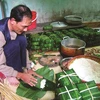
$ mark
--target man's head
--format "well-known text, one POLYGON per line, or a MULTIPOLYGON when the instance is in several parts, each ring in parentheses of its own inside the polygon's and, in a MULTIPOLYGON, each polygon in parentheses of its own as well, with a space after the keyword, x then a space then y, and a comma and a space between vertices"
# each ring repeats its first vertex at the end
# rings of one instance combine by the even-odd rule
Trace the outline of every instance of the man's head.
POLYGON ((20 34, 24 32, 25 31, 27 31, 27 27, 31 24, 32 20, 32 13, 30 9, 25 5, 19 5, 15 7, 11 10, 10 17, 10 21, 11 25, 10 23, 11 27, 10 25, 12 31, 14 31, 18 34, 20 34))

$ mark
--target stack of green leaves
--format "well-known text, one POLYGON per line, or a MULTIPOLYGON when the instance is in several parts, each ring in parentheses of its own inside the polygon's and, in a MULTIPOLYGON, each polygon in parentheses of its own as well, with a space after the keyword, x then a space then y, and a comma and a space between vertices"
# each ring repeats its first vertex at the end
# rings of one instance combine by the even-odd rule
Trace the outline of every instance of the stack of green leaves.
POLYGON ((57 87, 64 86, 72 84, 80 83, 81 81, 81 80, 77 75, 73 69, 69 69, 71 70, 64 70, 61 72, 56 74, 56 81, 57 87))
POLYGON ((81 83, 77 84, 77 86, 83 99, 84 100, 100 100, 100 91, 96 85, 97 84, 93 81, 92 81, 85 83, 81 83))
MULTIPOLYGON (((21 96, 24 97, 29 98, 27 99, 38 100, 40 98, 41 98, 45 95, 47 91, 40 89, 36 87, 32 87, 22 81, 20 81, 20 83, 17 89, 16 93, 21 96)), ((49 67, 47 66, 45 66, 35 71, 37 72, 37 73, 47 79, 52 82, 54 79, 54 71, 49 69, 49 67)), ((39 86, 39 83, 36 85, 39 86)), ((46 90, 48 90, 47 87, 46 90)))
POLYGON ((31 50, 40 50, 40 46, 38 45, 40 45, 40 41, 39 34, 34 34, 36 35, 30 35, 30 39, 29 37, 30 40, 28 40, 28 45, 30 46, 31 50))
POLYGON ((38 33, 34 33, 34 32, 31 34, 26 34, 27 40, 28 40, 28 44, 27 48, 31 50, 40 51, 59 51, 59 49, 61 42, 63 39, 63 37, 68 36, 71 38, 77 38, 82 40, 86 42, 87 45, 85 46, 88 47, 99 46, 100 41, 99 37, 100 39, 100 33, 96 28, 95 30, 91 28, 86 26, 87 27, 73 28, 56 30, 52 30, 52 27, 49 25, 47 25, 43 27, 43 30, 46 30, 44 31, 42 31, 38 33), (43 49, 40 48, 42 47, 43 49))
POLYGON ((43 28, 44 31, 51 30, 53 29, 52 25, 48 24, 46 25, 44 25, 43 28))
POLYGON ((59 100, 82 100, 81 97, 80 93, 79 92, 77 87, 75 86, 77 85, 73 85, 71 84, 67 86, 66 86, 56 89, 56 99, 59 100))
POLYGON ((54 46, 54 41, 51 39, 46 35, 42 35, 38 38, 40 38, 40 46, 42 51, 47 51, 52 50, 52 49, 54 46))

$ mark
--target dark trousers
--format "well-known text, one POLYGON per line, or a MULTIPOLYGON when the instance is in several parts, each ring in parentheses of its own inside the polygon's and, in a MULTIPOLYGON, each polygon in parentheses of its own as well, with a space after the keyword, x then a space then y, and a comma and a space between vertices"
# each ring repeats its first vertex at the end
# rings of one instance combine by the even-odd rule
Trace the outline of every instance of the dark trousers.
POLYGON ((20 72, 24 71, 22 69, 22 67, 26 67, 26 47, 27 43, 26 38, 22 35, 18 35, 20 36, 17 36, 16 40, 12 40, 4 46, 4 51, 6 58, 6 63, 7 65, 12 67, 16 70, 20 72))

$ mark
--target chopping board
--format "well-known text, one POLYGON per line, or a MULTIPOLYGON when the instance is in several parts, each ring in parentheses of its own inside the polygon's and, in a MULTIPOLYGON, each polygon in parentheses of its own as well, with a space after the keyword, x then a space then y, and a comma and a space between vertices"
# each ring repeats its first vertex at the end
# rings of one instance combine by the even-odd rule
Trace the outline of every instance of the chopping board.
POLYGON ((59 51, 53 52, 55 51, 47 51, 49 52, 45 52, 42 56, 42 54, 34 54, 34 57, 42 57, 44 55, 56 55, 54 56, 60 55, 60 52, 59 51))

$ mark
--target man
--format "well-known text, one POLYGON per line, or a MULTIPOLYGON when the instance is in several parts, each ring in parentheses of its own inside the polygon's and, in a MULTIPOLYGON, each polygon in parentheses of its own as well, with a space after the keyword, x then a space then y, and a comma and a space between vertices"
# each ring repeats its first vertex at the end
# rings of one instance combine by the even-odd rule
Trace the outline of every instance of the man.
POLYGON ((11 10, 10 17, 0 20, 0 72, 1 72, 7 77, 16 77, 18 79, 24 80, 23 81, 31 86, 35 86, 35 85, 37 82, 36 78, 32 76, 37 76, 37 77, 41 78, 43 77, 37 74, 32 70, 31 71, 30 65, 31 67, 31 61, 29 60, 28 53, 27 48, 26 50, 27 43, 26 39, 24 35, 24 32, 27 31, 28 26, 31 25, 32 19, 32 14, 30 9, 25 5, 18 5, 11 10), (27 69, 25 68, 26 66, 28 70, 24 72, 23 69, 27 69))

